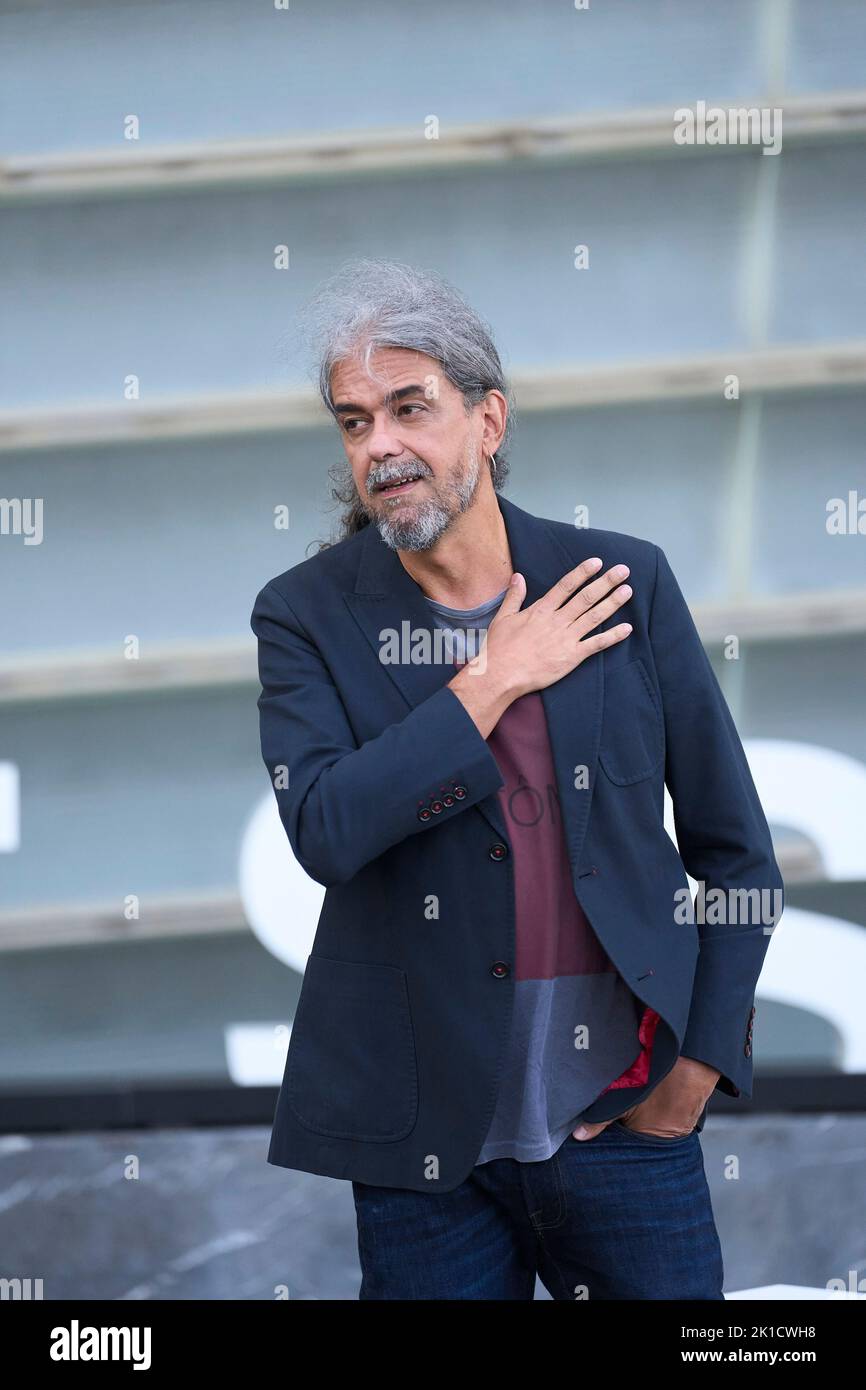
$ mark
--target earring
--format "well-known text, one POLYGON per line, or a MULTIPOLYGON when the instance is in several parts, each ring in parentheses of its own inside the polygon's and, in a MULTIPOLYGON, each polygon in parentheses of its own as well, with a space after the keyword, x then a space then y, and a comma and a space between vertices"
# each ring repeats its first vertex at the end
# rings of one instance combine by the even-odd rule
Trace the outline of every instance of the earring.
POLYGON ((495 479, 497 467, 498 467, 494 453, 489 456, 491 468, 491 476, 495 479))

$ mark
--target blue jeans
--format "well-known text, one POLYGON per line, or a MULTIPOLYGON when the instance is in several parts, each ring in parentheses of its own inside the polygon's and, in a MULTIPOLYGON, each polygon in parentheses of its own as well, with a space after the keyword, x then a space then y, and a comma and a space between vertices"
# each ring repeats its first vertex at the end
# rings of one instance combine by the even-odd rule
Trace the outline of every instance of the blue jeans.
POLYGON ((432 1299, 533 1300, 537 1273, 553 1300, 723 1300, 723 1260, 705 1172, 699 1130, 674 1140, 639 1134, 615 1120, 590 1140, 579 1141, 570 1134, 549 1160, 526 1163, 503 1157, 475 1167, 465 1181, 449 1192, 419 1191, 352 1183, 357 1217, 359 1255, 362 1272, 360 1299, 432 1299))

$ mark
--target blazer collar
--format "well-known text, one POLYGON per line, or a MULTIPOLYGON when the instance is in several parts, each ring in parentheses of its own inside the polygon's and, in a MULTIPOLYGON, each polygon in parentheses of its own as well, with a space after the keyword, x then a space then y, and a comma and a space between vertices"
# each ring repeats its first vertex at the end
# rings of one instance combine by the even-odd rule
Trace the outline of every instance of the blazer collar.
MULTIPOLYGON (((603 652, 596 654, 540 693, 547 720, 566 842, 573 867, 577 868, 595 780, 603 700, 603 652), (588 772, 588 790, 575 788, 576 768, 586 765, 588 772)), ((424 593, 403 566, 396 552, 383 541, 376 526, 371 523, 364 531, 355 588, 343 596, 379 661, 385 629, 413 633, 422 628, 433 634, 437 627, 424 593)), ((498 493, 497 498, 506 530, 514 570, 524 574, 527 589, 524 609, 543 595, 568 571, 592 553, 592 532, 576 528, 573 553, 564 547, 552 526, 498 493)), ((412 709, 452 679, 454 667, 446 663, 382 663, 382 667, 412 709)), ((493 793, 477 804, 501 839, 509 839, 498 795, 493 793)))

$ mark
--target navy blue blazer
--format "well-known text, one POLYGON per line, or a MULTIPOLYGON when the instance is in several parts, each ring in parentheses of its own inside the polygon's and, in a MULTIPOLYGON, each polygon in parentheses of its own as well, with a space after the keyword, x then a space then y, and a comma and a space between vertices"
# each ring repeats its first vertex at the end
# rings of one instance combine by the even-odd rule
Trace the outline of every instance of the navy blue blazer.
MULTIPOLYGON (((498 796, 503 779, 487 743, 448 683, 454 668, 446 662, 380 660, 388 630, 436 632, 423 592, 372 525, 273 578, 256 597, 250 624, 258 639, 260 744, 288 838, 300 866, 327 889, 300 993, 267 1156, 271 1164, 359 1182, 418 1190, 452 1190, 471 1172, 493 1115, 511 1021, 515 940, 513 865, 498 796)), ((625 534, 540 519, 498 495, 514 568, 525 575, 529 605, 584 559, 597 554, 605 567, 627 563, 634 595, 596 631, 629 620, 632 634, 542 691, 574 890, 603 947, 635 995, 659 1014, 646 1086, 605 1092, 582 1113, 589 1122, 605 1121, 644 1099, 683 1053, 720 1070, 717 1090, 751 1096, 754 992, 769 940, 765 919, 722 925, 681 918, 686 872, 710 889, 784 891, 769 832, 737 731, 674 574, 658 545, 625 534), (664 783, 671 793, 679 851, 663 827, 664 783), (588 786, 574 774, 588 767, 588 786)))

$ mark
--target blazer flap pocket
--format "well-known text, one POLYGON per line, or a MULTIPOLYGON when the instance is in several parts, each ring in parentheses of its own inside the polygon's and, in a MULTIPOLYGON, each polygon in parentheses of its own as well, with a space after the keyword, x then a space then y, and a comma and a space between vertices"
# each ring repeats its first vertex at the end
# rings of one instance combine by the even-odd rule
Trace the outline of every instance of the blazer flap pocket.
POLYGON ((663 761, 665 748, 663 715, 657 695, 642 660, 638 658, 609 670, 605 666, 603 720, 599 757, 608 778, 617 785, 626 785, 644 780, 656 772, 663 761))

